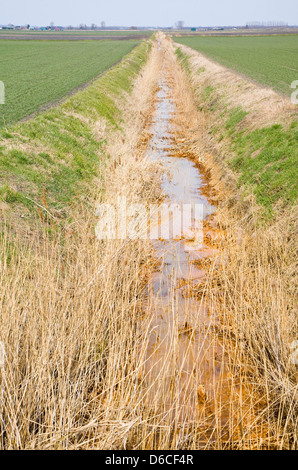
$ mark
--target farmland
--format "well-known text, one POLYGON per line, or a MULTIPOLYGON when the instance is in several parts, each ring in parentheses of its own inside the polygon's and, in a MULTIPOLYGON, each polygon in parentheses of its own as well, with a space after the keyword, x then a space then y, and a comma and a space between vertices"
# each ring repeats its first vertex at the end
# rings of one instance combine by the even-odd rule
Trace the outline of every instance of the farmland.
POLYGON ((298 79, 298 57, 297 53, 298 43, 298 34, 293 36, 239 37, 181 37, 174 39, 179 43, 186 45, 202 53, 225 66, 245 75, 263 85, 271 87, 277 91, 289 96, 291 92, 290 85, 293 81, 298 79))
POLYGON ((27 116, 36 111, 42 106, 60 99, 73 90, 96 77, 127 54, 139 42, 135 40, 80 41, 32 41, 2 40, 0 44, 0 55, 1 59, 0 74, 0 79, 5 85, 5 104, 0 107, 0 128, 27 116))

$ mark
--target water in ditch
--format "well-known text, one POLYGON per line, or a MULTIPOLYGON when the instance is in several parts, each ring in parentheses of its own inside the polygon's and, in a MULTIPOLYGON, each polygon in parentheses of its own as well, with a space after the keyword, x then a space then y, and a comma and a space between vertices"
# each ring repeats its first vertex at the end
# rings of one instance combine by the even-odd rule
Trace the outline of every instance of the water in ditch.
POLYGON ((216 312, 212 312, 204 296, 197 294, 206 282, 206 272, 200 268, 200 259, 216 256, 217 250, 204 243, 205 238, 202 233, 202 219, 209 220, 215 209, 204 194, 205 180, 193 160, 173 156, 173 122, 175 118, 175 105, 171 97, 171 88, 163 74, 160 81, 151 131, 152 135, 148 157, 162 165, 163 171, 162 187, 164 196, 163 203, 175 207, 191 207, 190 223, 185 226, 182 219, 183 233, 179 238, 176 234, 182 217, 173 210, 170 217, 163 218, 162 210, 156 228, 158 235, 157 239, 151 241, 158 268, 149 283, 150 291, 147 308, 151 315, 149 341, 146 362, 146 377, 149 387, 149 397, 156 412, 180 423, 195 421, 205 422, 206 431, 215 420, 220 420, 222 427, 227 420, 228 412, 224 407, 230 400, 229 374, 225 365, 224 353, 215 333, 217 321, 216 312), (169 237, 163 235, 169 224, 170 219, 169 237), (154 399, 159 396, 159 403, 154 399), (199 207, 198 212, 193 207, 199 207))

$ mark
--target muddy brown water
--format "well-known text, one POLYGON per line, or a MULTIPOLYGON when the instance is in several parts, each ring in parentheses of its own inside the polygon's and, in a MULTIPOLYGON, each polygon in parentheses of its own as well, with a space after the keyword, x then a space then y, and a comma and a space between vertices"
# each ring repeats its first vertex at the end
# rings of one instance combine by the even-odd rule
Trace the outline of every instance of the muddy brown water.
POLYGON ((173 122, 176 110, 171 87, 163 73, 160 79, 151 131, 152 136, 148 153, 148 158, 161 164, 164 169, 162 183, 165 204, 173 205, 190 204, 199 206, 198 213, 192 208, 191 223, 185 227, 181 238, 175 236, 175 225, 181 223, 173 213, 169 238, 163 238, 162 233, 169 219, 161 214, 158 225, 159 239, 151 241, 158 267, 150 280, 147 310, 151 316, 149 342, 145 367, 147 382, 150 387, 149 399, 154 403, 157 396, 162 398, 162 402, 154 405, 157 412, 162 411, 171 419, 181 423, 204 420, 206 428, 214 426, 215 421, 220 421, 219 427, 223 429, 228 419, 228 408, 231 396, 230 376, 225 363, 225 356, 218 338, 214 333, 218 320, 215 312, 211 311, 207 301, 196 294, 196 288, 206 282, 206 272, 198 266, 202 258, 217 256, 217 250, 204 244, 202 234, 202 218, 206 221, 212 217, 215 209, 204 194, 206 181, 193 161, 187 158, 173 156, 173 122))

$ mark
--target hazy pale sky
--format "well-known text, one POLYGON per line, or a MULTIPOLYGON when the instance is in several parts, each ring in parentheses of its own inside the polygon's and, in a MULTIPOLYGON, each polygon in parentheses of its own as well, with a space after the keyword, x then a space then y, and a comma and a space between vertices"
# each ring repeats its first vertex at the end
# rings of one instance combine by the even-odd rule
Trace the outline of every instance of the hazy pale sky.
POLYGON ((242 25, 250 21, 282 21, 292 24, 298 24, 298 0, 182 0, 53 0, 49 1, 37 0, 1 0, 0 13, 0 24, 6 24, 11 23, 17 25, 29 23, 31 25, 46 25, 52 21, 57 25, 76 25, 83 23, 88 25, 94 23, 99 25, 101 21, 105 21, 107 25, 138 26, 172 26, 177 20, 183 20, 187 26, 196 25, 242 25))

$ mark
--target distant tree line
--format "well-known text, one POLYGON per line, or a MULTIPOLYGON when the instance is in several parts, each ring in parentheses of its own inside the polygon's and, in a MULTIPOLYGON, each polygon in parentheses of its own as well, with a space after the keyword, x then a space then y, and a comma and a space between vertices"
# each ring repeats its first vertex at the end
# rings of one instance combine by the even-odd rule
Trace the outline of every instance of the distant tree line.
MULTIPOLYGON (((102 20, 99 27, 97 24, 93 23, 89 26, 86 24, 80 24, 79 27, 80 30, 94 30, 105 29, 106 27, 106 23, 103 21, 102 20)), ((69 25, 68 29, 75 29, 74 27, 70 26, 69 25)))
POLYGON ((284 27, 288 27, 288 23, 287 23, 280 21, 269 21, 265 22, 253 21, 247 23, 246 26, 248 28, 256 29, 257 28, 269 28, 284 27))

